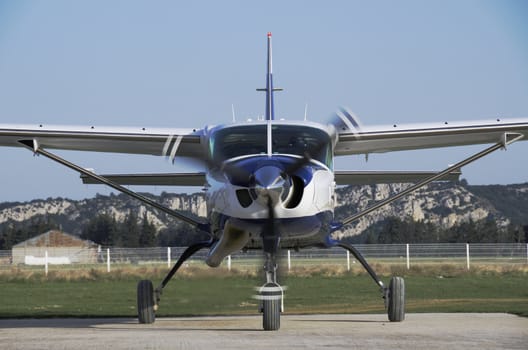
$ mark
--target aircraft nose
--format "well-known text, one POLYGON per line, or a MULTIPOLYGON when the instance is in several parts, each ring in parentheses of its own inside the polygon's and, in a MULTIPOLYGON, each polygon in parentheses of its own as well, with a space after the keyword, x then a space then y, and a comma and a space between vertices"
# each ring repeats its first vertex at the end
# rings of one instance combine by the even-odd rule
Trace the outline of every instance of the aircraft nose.
POLYGON ((262 201, 264 205, 270 197, 273 203, 278 203, 286 189, 287 185, 287 180, 286 176, 281 169, 275 166, 265 166, 255 171, 254 176, 254 189, 257 199, 262 201))

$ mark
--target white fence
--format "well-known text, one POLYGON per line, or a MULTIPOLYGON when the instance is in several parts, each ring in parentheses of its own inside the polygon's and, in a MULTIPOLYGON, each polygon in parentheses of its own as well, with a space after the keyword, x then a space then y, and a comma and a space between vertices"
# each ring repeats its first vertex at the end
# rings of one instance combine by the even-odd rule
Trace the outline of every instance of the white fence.
MULTIPOLYGON (((521 265, 528 265, 528 244, 521 243, 517 244, 420 244, 354 245, 368 261, 391 264, 402 264, 408 268, 419 265, 443 263, 460 264, 470 270, 471 264, 480 264, 501 265, 508 264, 521 265)), ((50 265, 65 265, 74 268, 88 265, 78 261, 95 261, 90 266, 98 265, 104 266, 109 272, 113 265, 131 264, 135 265, 154 264, 162 264, 168 267, 172 266, 186 248, 183 247, 129 248, 120 248, 111 247, 98 249, 94 256, 94 249, 78 250, 74 256, 53 256, 53 250, 46 251, 40 256, 27 257, 26 261, 43 266, 47 272, 50 265), (90 255, 90 259, 83 259, 82 254, 90 255)), ((329 249, 308 249, 297 251, 283 251, 283 260, 288 269, 297 265, 337 265, 346 266, 349 270, 351 265, 356 263, 352 255, 340 247, 329 249)), ((224 263, 228 269, 235 267, 261 266, 262 251, 239 252, 226 258, 224 263)), ((12 251, 0 251, 0 268, 21 267, 29 266, 23 263, 13 263, 12 251)), ((204 250, 195 254, 189 263, 195 263, 203 261, 208 251, 204 250)))

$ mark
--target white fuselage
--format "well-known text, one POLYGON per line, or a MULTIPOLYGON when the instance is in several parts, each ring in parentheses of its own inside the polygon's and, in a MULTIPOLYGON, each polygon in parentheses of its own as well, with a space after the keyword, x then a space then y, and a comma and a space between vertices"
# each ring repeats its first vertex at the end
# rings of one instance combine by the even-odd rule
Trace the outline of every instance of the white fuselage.
POLYGON ((240 124, 211 128, 207 134, 210 156, 209 170, 207 174, 206 194, 209 218, 214 236, 220 241, 211 251, 210 265, 216 265, 226 255, 237 249, 262 247, 262 238, 271 230, 280 242, 281 247, 302 247, 320 244, 328 234, 335 204, 335 187, 332 158, 335 139, 332 132, 323 126, 313 123, 301 126, 286 122, 269 121, 252 124, 240 124))

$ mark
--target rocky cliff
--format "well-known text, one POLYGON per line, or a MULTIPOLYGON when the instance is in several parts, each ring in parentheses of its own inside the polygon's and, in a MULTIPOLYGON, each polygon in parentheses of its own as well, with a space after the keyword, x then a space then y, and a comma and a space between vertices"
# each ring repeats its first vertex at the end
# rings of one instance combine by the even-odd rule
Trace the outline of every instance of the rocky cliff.
MULTIPOLYGON (((362 218, 341 231, 336 232, 337 238, 359 234, 369 226, 391 216, 404 217, 411 217, 415 220, 422 220, 448 228, 458 223, 493 218, 500 225, 507 225, 512 219, 510 214, 515 213, 512 221, 528 223, 528 183, 515 185, 472 186, 448 183, 435 183, 421 189, 408 196, 401 199, 362 218)), ((22 223, 46 217, 61 225, 63 230, 75 234, 80 234, 84 225, 93 217, 99 213, 110 213, 120 222, 130 210, 134 210, 141 219, 145 213, 158 229, 165 227, 170 217, 149 208, 139 202, 124 195, 103 196, 99 195, 94 198, 76 201, 62 198, 52 198, 21 203, 0 203, 0 229, 11 223, 22 223)), ((337 190, 338 205, 335 212, 336 220, 341 219, 360 211, 377 201, 382 200, 406 188, 410 184, 378 184, 378 185, 342 187, 337 190)), ((191 212, 199 216, 206 216, 205 196, 201 193, 193 194, 180 194, 164 193, 159 196, 151 196, 157 201, 171 208, 191 212)))

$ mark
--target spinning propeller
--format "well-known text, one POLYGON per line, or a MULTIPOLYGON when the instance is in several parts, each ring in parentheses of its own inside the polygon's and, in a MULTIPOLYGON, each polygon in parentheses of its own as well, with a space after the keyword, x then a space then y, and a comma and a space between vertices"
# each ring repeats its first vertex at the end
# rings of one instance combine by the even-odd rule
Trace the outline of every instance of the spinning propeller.
POLYGON ((358 117, 346 107, 340 107, 331 120, 330 124, 334 125, 337 131, 340 132, 349 131, 355 133, 361 131, 362 125, 358 117))

